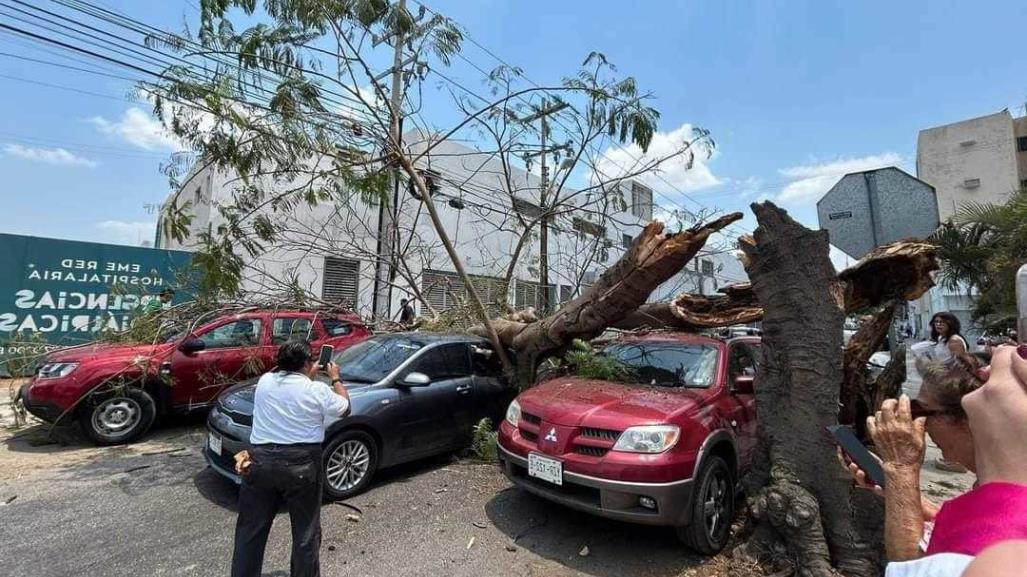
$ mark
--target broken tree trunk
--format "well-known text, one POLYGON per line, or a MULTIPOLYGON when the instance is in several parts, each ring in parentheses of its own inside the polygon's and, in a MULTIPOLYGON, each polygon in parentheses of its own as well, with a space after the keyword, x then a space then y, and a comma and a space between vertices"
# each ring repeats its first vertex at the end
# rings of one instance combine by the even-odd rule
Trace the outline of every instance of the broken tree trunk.
MULTIPOLYGON (((643 305, 653 290, 679 272, 703 247, 710 235, 741 219, 741 213, 733 213, 675 234, 665 234, 663 224, 655 221, 648 224, 621 258, 601 275, 595 284, 554 313, 536 322, 529 323, 508 319, 493 319, 490 324, 501 341, 516 352, 517 380, 522 386, 532 383, 539 363, 547 357, 561 353, 576 339, 591 340, 643 305)), ((477 327, 470 332, 484 335, 485 327, 477 327)))
POLYGON ((861 534, 853 513, 852 482, 836 460, 835 448, 825 433, 825 427, 836 423, 842 369, 843 301, 838 298, 835 272, 828 255, 827 231, 811 231, 790 218, 785 211, 768 202, 752 205, 759 225, 753 236, 741 239, 754 294, 764 309, 762 357, 755 388, 757 405, 760 409, 760 436, 769 468, 764 469, 766 485, 755 495, 753 513, 776 531, 798 563, 798 575, 813 577, 833 576, 832 559, 839 571, 849 576, 868 577, 879 575, 880 543, 869 543, 861 534))
POLYGON ((867 364, 871 355, 882 347, 894 318, 897 304, 893 302, 864 319, 856 333, 845 346, 843 354, 844 360, 838 419, 839 423, 856 427, 862 438, 862 433, 865 428, 865 418, 870 407, 866 406, 864 393, 868 387, 868 373, 867 364))
POLYGON ((763 317, 763 310, 756 301, 751 285, 746 283, 726 287, 721 291, 725 294, 711 296, 683 294, 666 303, 655 303, 643 305, 613 326, 620 330, 653 329, 673 329, 686 331, 758 322, 763 317))

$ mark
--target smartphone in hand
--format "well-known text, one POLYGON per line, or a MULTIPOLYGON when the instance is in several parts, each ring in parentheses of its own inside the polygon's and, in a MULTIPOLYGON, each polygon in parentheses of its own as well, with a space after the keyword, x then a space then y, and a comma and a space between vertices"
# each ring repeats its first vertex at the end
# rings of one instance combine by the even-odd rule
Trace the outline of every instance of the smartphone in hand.
POLYGON ((334 347, 331 345, 322 345, 320 349, 319 355, 317 363, 320 370, 326 370, 327 364, 331 361, 334 351, 334 347))
POLYGON ((833 441, 838 445, 851 461, 864 471, 869 481, 883 488, 885 484, 884 473, 879 461, 858 439, 850 426, 839 425, 825 427, 831 435, 833 441))

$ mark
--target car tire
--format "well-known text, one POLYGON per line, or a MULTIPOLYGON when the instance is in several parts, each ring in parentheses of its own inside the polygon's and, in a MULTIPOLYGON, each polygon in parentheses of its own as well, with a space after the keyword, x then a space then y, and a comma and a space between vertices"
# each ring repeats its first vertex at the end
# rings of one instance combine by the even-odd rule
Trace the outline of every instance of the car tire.
POLYGON ((134 441, 147 432, 156 419, 156 404, 152 396, 142 389, 130 385, 126 385, 107 392, 93 394, 84 401, 79 413, 79 423, 84 434, 97 445, 104 446, 123 444, 134 441))
POLYGON ((361 430, 351 429, 343 431, 331 438, 323 452, 322 482, 325 496, 330 500, 342 500, 362 492, 370 485, 378 466, 378 444, 371 435, 361 430))
POLYGON ((695 482, 687 525, 677 527, 678 536, 689 548, 703 555, 714 555, 722 550, 730 537, 730 530, 734 517, 735 494, 734 489, 734 475, 727 463, 720 457, 714 455, 705 459, 698 474, 695 478, 695 482))

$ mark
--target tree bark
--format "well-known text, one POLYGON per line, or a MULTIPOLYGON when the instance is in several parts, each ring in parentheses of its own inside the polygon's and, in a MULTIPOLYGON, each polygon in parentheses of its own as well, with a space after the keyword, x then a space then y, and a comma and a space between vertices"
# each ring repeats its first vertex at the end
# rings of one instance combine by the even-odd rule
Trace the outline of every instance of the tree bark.
MULTIPOLYGON (((499 340, 517 352, 517 379, 523 386, 533 382, 538 364, 547 357, 560 353, 576 338, 591 340, 643 305, 653 290, 679 272, 702 248, 710 235, 741 219, 741 213, 734 213, 675 234, 665 234, 663 224, 655 221, 648 224, 621 258, 603 273, 592 287, 554 313, 536 322, 528 323, 505 319, 494 319, 490 324, 499 340)), ((485 327, 475 327, 471 332, 477 334, 487 334, 485 327)))
POLYGON ((864 321, 844 349, 844 372, 840 394, 840 403, 838 419, 839 423, 856 427, 862 438, 865 427, 865 419, 872 407, 865 402, 869 386, 867 364, 871 355, 880 349, 886 338, 896 310, 896 302, 891 303, 864 321))
POLYGON ((756 495, 753 513, 777 531, 799 564, 798 575, 816 577, 833 575, 832 564, 845 574, 858 577, 879 575, 880 548, 865 541, 854 518, 851 481, 836 460, 835 448, 823 429, 836 423, 842 370, 843 301, 838 298, 835 272, 828 255, 827 231, 811 231, 791 219, 785 211, 768 202, 752 205, 759 225, 753 235, 741 242, 754 294, 764 308, 762 358, 755 387, 757 405, 760 409, 760 434, 769 484, 756 495))
POLYGON ((725 287, 722 292, 726 294, 709 296, 689 294, 683 294, 676 297, 671 302, 645 304, 613 326, 622 330, 648 329, 671 329, 688 331, 756 322, 762 319, 763 310, 756 301, 751 285, 747 283, 725 287))

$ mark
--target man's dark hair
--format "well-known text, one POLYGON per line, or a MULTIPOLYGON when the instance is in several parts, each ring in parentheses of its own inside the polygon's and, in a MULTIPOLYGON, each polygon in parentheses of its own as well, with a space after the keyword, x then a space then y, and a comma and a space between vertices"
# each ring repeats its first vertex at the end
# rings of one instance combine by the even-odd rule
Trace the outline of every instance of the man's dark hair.
POLYGON ((404 298, 401 298, 400 303, 405 305, 406 304, 409 302, 408 299, 404 298))
POLYGON ((306 340, 290 340, 280 346, 277 355, 277 365, 279 370, 290 372, 298 372, 302 371, 307 363, 312 357, 312 353, 310 345, 306 340))

